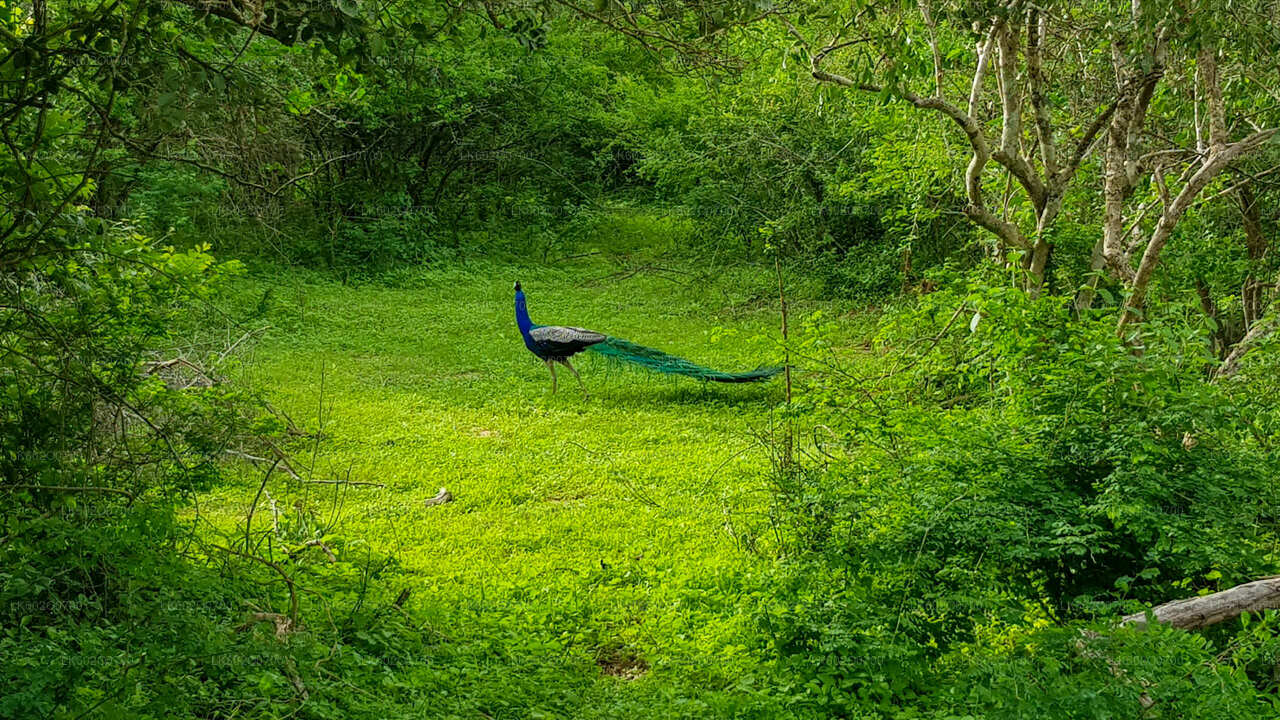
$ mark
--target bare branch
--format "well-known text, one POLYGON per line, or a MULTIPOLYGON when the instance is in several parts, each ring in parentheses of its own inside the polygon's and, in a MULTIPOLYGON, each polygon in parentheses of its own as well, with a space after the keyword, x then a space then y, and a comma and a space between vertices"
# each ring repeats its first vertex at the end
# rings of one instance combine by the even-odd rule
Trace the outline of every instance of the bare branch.
POLYGON ((314 547, 320 548, 325 554, 330 563, 337 562, 337 557, 330 547, 320 539, 312 539, 303 543, 300 547, 288 554, 293 558, 300 554, 306 549, 314 547))
POLYGON ((1101 131, 1111 119, 1118 105, 1118 101, 1114 100, 1101 111, 1088 126, 1078 142, 1069 162, 1060 169, 1061 175, 1058 181, 1058 185, 1063 185, 1072 178, 1084 159, 1089 153, 1101 131))
POLYGON ((1045 92, 1046 82, 1040 45, 1041 41, 1047 30, 1047 17, 1034 7, 1028 11, 1026 53, 1028 77, 1030 85, 1030 100, 1035 117, 1038 141, 1046 176, 1052 181, 1058 178, 1059 174, 1058 160, 1051 119, 1045 92))
POLYGON ((1220 151, 1226 144, 1227 135, 1226 131, 1224 101, 1218 72, 1216 48, 1207 46, 1201 49, 1197 57, 1197 79, 1207 107, 1209 146, 1210 153, 1220 151))
POLYGON ((86 492, 116 494, 124 496, 132 503, 136 498, 133 494, 125 490, 117 488, 94 486, 65 486, 30 484, 16 484, 4 486, 8 489, 15 490, 34 490, 54 492, 66 492, 73 493, 86 492))
POLYGON ((306 480, 306 484, 340 485, 345 486, 364 486, 371 487, 384 488, 387 486, 382 483, 342 480, 306 480))
POLYGON ((1000 148, 992 156, 998 163, 1007 168, 1027 192, 1039 215, 1045 203, 1045 189, 1043 183, 1033 170, 1021 151, 1020 146, 1022 133, 1021 110, 1022 101, 1017 78, 1017 48, 1011 27, 1003 21, 998 21, 993 28, 999 50, 999 90, 1002 106, 1002 126, 1000 148))
MULTIPOLYGON (((950 118, 965 131, 973 150, 972 156, 966 172, 966 191, 969 202, 963 212, 976 224, 997 236, 1007 248, 1026 249, 1029 245, 1017 226, 998 217, 986 207, 981 186, 981 173, 991 156, 987 142, 976 122, 957 108, 938 98, 924 98, 906 91, 901 96, 916 107, 934 110, 950 118)), ((847 78, 816 70, 812 75, 817 79, 872 92, 882 92, 879 86, 855 83, 847 78)))
POLYGON ((937 26, 932 14, 928 0, 918 0, 918 6, 928 31, 928 41, 930 46, 934 71, 935 93, 937 97, 944 97, 943 83, 944 73, 937 35, 937 26))
POLYGON ((968 115, 976 120, 980 107, 981 93, 995 40, 995 29, 993 26, 983 40, 978 41, 976 48, 976 63, 968 103, 968 115))
POLYGON ((1274 128, 1254 133, 1242 140, 1219 149, 1213 149, 1211 137, 1211 153, 1187 182, 1170 205, 1166 208, 1157 222, 1134 277, 1132 292, 1118 323, 1117 333, 1122 334, 1128 324, 1137 318, 1145 304, 1148 287, 1161 253, 1177 224, 1202 190, 1224 169, 1233 161, 1248 152, 1260 146, 1274 135, 1280 128, 1274 128))
POLYGON ((283 33, 271 22, 267 20, 261 3, 246 2, 245 0, 176 0, 176 4, 186 5, 199 13, 219 17, 251 29, 255 32, 272 38, 286 45, 292 45, 296 39, 283 33))
POLYGON ((1169 192, 1164 176, 1164 169, 1163 164, 1157 164, 1152 173, 1154 182, 1157 186, 1159 198, 1163 207, 1167 210, 1171 204, 1171 200, 1169 192))
MULTIPOLYGON (((1143 75, 1126 75, 1128 65, 1117 47, 1114 51, 1120 90, 1107 135, 1107 148, 1104 158, 1104 188, 1103 255, 1113 273, 1124 281, 1133 281, 1133 270, 1129 265, 1122 246, 1124 234, 1124 205, 1136 186, 1138 163, 1131 158, 1134 151, 1137 130, 1143 126, 1151 97, 1164 72, 1162 65, 1157 65, 1143 75)), ((1157 46, 1164 42, 1159 36, 1155 41, 1157 46)), ((1153 57, 1160 57, 1160 53, 1153 51, 1153 57)))
MULTIPOLYGON (((225 553, 262 564, 274 570, 282 579, 288 588, 290 599, 290 607, 287 617, 289 621, 288 627, 298 627, 299 604, 295 580, 280 564, 269 559, 211 543, 210 547, 225 553)), ((277 634, 280 634, 280 625, 277 623, 277 634)))
POLYGON ((452 494, 446 488, 441 487, 436 495, 424 501, 425 506, 429 507, 444 504, 450 502, 454 499, 452 494))

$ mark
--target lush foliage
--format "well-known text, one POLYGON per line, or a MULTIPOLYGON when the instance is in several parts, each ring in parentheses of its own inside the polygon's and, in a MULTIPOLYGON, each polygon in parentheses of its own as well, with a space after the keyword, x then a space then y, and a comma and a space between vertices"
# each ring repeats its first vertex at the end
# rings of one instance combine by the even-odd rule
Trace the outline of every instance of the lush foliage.
MULTIPOLYGON (((1176 689, 1189 666, 1175 661, 1162 670, 1141 661, 1142 639, 1101 639, 1115 632, 1109 620, 1172 598, 1216 591, 1274 571, 1276 528, 1276 406, 1245 384, 1208 383, 1205 370, 1215 363, 1207 331, 1169 317, 1148 322, 1146 352, 1137 356, 1117 339, 1107 318, 1074 318, 1066 297, 1034 298, 986 280, 960 282, 895 315, 879 332, 876 375, 860 376, 827 357, 820 323, 813 324, 807 350, 830 367, 829 380, 804 399, 825 421, 808 458, 779 468, 780 511, 794 531, 785 577, 792 594, 760 619, 779 637, 781 651, 817 682, 805 693, 823 708, 851 712, 864 703, 894 703, 913 697, 951 713, 955 695, 934 673, 984 674, 995 687, 962 702, 1007 707, 1011 717, 1058 705, 1071 713, 1116 712, 1136 702, 1123 687, 1097 697, 1097 687, 1074 698, 1068 682, 1048 698, 1021 699, 1025 683, 1061 684, 1060 673, 1106 669, 1097 661, 1118 662, 1117 677, 1137 672, 1175 716, 1203 702, 1210 717, 1247 715, 1236 696, 1176 689), (1097 642, 1120 644, 1104 651, 1091 649, 1097 642), (1013 662, 1024 654, 1030 667, 1013 662)), ((1234 665, 1171 636, 1170 641, 1216 674, 1234 675, 1234 665)), ((1270 670, 1252 668, 1258 689, 1271 690, 1270 670)), ((1247 655, 1255 640, 1244 634, 1247 655)))
POLYGON ((1279 571, 1276 225, 1276 11, 1273 3, 864 2, 444 2, 121 0, 5 0, 0 6, 0 672, 0 717, 1171 717, 1276 716, 1280 618, 1250 611, 1203 628, 1122 625, 1118 619, 1179 598, 1199 598, 1279 571), (594 399, 545 394, 543 370, 512 340, 508 286, 521 277, 540 320, 580 324, 731 370, 789 361, 785 384, 713 389, 630 374, 601 361, 584 368, 594 399))

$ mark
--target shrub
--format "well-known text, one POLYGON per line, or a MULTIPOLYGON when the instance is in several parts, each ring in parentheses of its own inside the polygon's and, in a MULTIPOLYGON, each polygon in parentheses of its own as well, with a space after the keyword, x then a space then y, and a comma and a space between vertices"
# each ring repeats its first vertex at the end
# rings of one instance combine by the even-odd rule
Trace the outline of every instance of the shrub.
MULTIPOLYGON (((842 453, 824 445, 821 462, 782 466, 778 474, 779 512, 792 533, 783 602, 761 619, 776 637, 781 656, 813 685, 804 694, 829 711, 847 711, 856 699, 898 703, 931 691, 934 662, 957 662, 999 646, 1007 634, 1107 619, 1160 602, 1222 588, 1272 572, 1280 497, 1272 480, 1280 469, 1273 404, 1209 380, 1210 346, 1206 333, 1171 316, 1147 320, 1144 351, 1138 354, 1115 338, 1113 317, 1073 318, 1068 299, 1050 295, 1039 298, 977 280, 929 296, 889 320, 880 335, 885 361, 902 369, 876 381, 856 379, 844 369, 813 394, 825 425, 837 429, 842 453)), ((1170 677, 1193 666, 1171 661, 1170 677)))

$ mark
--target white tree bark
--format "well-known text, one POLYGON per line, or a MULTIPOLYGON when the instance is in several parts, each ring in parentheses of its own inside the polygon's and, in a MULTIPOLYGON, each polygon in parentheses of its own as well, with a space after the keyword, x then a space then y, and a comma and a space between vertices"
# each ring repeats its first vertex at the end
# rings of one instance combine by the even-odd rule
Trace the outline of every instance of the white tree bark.
MULTIPOLYGON (((1198 86, 1204 97, 1208 116, 1208 152, 1171 202, 1161 174, 1156 172, 1164 207, 1148 240, 1137 270, 1130 276, 1131 292, 1117 324, 1117 334, 1124 336, 1127 326, 1140 318, 1144 309, 1151 281, 1163 250, 1177 225, 1205 187, 1233 161, 1259 147, 1277 132, 1276 128, 1257 131, 1235 143, 1228 144, 1221 84, 1218 72, 1216 48, 1203 48, 1197 58, 1198 86)), ((1104 243, 1110 263, 1123 265, 1123 271, 1128 271, 1128 253, 1119 252, 1117 246, 1104 243)), ((1111 197, 1108 195, 1108 240, 1119 240, 1111 237, 1111 197)))
MULTIPOLYGON (((1149 612, 1156 622, 1187 630, 1201 629, 1238 617, 1242 614, 1280 608, 1280 576, 1258 580, 1208 595, 1177 600, 1157 606, 1149 612)), ((1120 622, 1124 625, 1147 627, 1147 612, 1125 616, 1120 622)))
MULTIPOLYGON (((1087 125, 1074 147, 1060 154, 1049 104, 1048 78, 1044 68, 1042 44, 1049 33, 1048 16, 1035 7, 1026 10, 1024 25, 993 17, 975 46, 973 73, 966 108, 950 103, 943 95, 943 75, 934 21, 927 0, 917 0, 935 63, 934 82, 935 96, 925 98, 902 88, 892 88, 895 94, 919 108, 936 111, 952 120, 965 134, 972 150, 964 176, 966 200, 965 215, 974 223, 996 237, 1000 256, 1012 250, 1028 251, 1022 265, 1028 274, 1027 287, 1034 292, 1041 284, 1051 249, 1048 232, 1061 211, 1066 190, 1119 104, 1113 102, 1087 125), (1005 169, 1023 190, 1033 209, 1035 225, 1024 229, 988 208, 982 188, 983 174, 993 160, 1005 169), (992 73, 996 78, 996 98, 1000 111, 1000 133, 995 142, 983 130, 983 98, 989 88, 985 82, 992 73), (1023 121, 1024 93, 1029 101, 1034 122, 1031 128, 1039 160, 1022 149, 1026 130, 1023 121), (1025 56, 1025 71, 1020 65, 1020 54, 1025 56)), ((857 81, 821 68, 822 61, 833 51, 849 44, 834 40, 811 57, 811 75, 820 81, 872 92, 884 92, 883 86, 857 81)), ((789 32, 808 46, 796 28, 788 23, 789 32)))

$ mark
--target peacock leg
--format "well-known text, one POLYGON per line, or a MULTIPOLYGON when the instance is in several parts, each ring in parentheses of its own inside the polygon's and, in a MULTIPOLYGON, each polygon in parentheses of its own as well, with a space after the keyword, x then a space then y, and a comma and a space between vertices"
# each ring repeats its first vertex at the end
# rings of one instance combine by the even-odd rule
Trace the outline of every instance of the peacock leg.
POLYGON ((584 399, 589 399, 589 393, 575 368, 571 365, 570 361, 566 358, 562 362, 572 373, 577 380, 584 394, 584 399))
POLYGON ((557 378, 554 361, 549 360, 544 362, 549 369, 553 380, 552 390, 552 394, 555 394, 557 390, 557 378))

